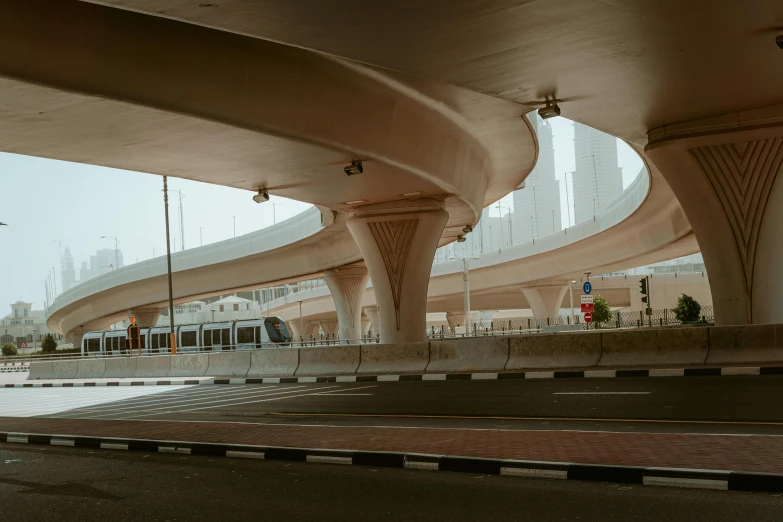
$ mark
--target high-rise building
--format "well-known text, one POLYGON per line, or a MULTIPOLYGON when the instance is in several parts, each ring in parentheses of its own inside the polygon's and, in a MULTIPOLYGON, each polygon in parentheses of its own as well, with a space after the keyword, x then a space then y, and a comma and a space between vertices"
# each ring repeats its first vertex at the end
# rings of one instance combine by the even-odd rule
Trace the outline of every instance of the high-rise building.
POLYGON ((579 123, 574 123, 574 145, 576 170, 572 173, 573 187, 573 196, 575 223, 579 223, 591 219, 607 206, 611 200, 618 196, 623 191, 622 169, 618 166, 617 151, 617 141, 615 137, 579 123))
POLYGON ((562 229, 560 193, 559 184, 555 177, 555 160, 552 129, 549 123, 537 116, 535 116, 539 146, 539 156, 535 167, 525 181, 524 187, 513 192, 514 211, 512 215, 513 227, 512 239, 514 244, 525 243, 542 236, 549 235, 562 229))
POLYGON ((92 275, 87 261, 83 261, 80 266, 79 275, 79 281, 82 282, 86 281, 92 278, 92 275))
POLYGON ((90 257, 90 269, 91 275, 93 278, 124 266, 123 262, 122 251, 105 248, 96 251, 96 254, 90 257))
POLYGON ((74 259, 67 245, 61 259, 61 272, 62 290, 66 291, 73 287, 76 283, 76 275, 74 267, 74 259))

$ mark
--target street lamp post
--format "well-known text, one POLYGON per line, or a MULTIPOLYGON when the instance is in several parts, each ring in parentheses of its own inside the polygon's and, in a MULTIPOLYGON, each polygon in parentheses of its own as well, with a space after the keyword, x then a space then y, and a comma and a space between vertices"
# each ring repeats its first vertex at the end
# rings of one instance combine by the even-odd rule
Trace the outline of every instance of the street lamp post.
MULTIPOLYGON (((470 298, 469 277, 469 265, 467 257, 458 258, 460 257, 452 257, 451 260, 462 260, 463 279, 464 307, 466 333, 469 333, 469 329, 471 312, 470 298)), ((472 259, 479 259, 475 255, 472 259)))
POLYGON ((573 286, 576 282, 575 280, 571 280, 569 285, 570 303, 571 313, 570 318, 572 326, 575 322, 574 306, 573 293, 573 286))
POLYGON ((170 232, 169 227, 168 196, 167 176, 163 175, 163 184, 165 219, 166 240, 167 254, 168 283, 169 301, 170 331, 170 347, 172 355, 176 354, 176 340, 174 326, 174 315, 173 292, 172 278, 171 259, 170 232))
POLYGON ((119 241, 117 237, 111 236, 101 236, 102 239, 113 239, 115 243, 115 261, 114 266, 118 268, 119 268, 118 255, 118 247, 119 241))
POLYGON ((33 333, 33 352, 35 352, 36 346, 36 335, 37 329, 32 329, 33 333))

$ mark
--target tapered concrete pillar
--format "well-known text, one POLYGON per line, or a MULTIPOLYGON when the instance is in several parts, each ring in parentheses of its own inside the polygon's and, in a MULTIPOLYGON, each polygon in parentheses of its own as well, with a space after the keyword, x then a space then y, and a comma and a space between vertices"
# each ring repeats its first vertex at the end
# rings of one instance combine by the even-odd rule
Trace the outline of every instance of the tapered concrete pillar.
POLYGON ((442 202, 432 199, 425 199, 361 207, 352 213, 347 222, 347 226, 357 243, 370 273, 379 310, 381 344, 426 341, 426 303, 430 272, 436 248, 449 217, 442 202))
POLYGON ((323 320, 318 322, 321 329, 325 335, 333 335, 337 333, 338 329, 338 321, 334 320, 323 320))
POLYGON ((565 294, 568 290, 568 284, 560 285, 549 285, 529 287, 523 287, 522 291, 536 318, 545 318, 556 317, 559 315, 561 307, 565 294))
POLYGON ((365 317, 361 317, 361 337, 363 337, 367 335, 370 330, 370 327, 371 323, 369 319, 365 317))
POLYGON ((363 309, 365 315, 369 320, 371 324, 373 331, 377 333, 380 331, 379 310, 377 306, 370 306, 363 309))
POLYGON ((320 332, 320 326, 317 322, 313 321, 309 321, 309 325, 307 328, 307 332, 309 336, 314 338, 319 336, 320 332))
POLYGON ((450 328, 453 329, 458 326, 465 326, 465 317, 466 317, 464 312, 446 312, 446 319, 448 323, 450 328))
POLYGON ((137 325, 141 327, 153 327, 157 324, 160 313, 160 309, 156 308, 140 308, 136 309, 129 310, 128 319, 135 317, 137 325))
POLYGON ((333 298, 338 318, 338 335, 340 340, 350 344, 359 344, 361 336, 361 302, 369 280, 368 270, 363 267, 346 267, 329 270, 324 273, 324 278, 329 288, 333 298))
POLYGON ((783 105, 700 120, 676 124, 651 131, 645 154, 660 171, 677 197, 692 226, 704 259, 709 278, 717 325, 783 323, 783 307, 779 304, 783 291, 783 175, 783 105))

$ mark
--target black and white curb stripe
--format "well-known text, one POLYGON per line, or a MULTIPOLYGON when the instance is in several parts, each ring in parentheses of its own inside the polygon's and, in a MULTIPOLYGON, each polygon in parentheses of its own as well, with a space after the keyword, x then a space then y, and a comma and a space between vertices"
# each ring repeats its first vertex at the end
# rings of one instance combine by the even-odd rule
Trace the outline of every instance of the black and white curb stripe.
POLYGON ((783 492, 783 474, 693 469, 604 465, 478 458, 410 453, 311 449, 268 446, 241 445, 138 439, 127 439, 0 432, 0 442, 91 448, 96 449, 154 452, 186 455, 204 455, 237 458, 396 468, 433 471, 444 471, 531 478, 601 482, 753 492, 783 492))
POLYGON ((108 386, 194 385, 215 384, 266 384, 291 383, 360 382, 436 381, 453 380, 545 379, 572 378, 673 377, 706 376, 736 376, 783 375, 783 365, 760 367, 726 367, 698 368, 594 370, 575 371, 569 370, 505 372, 404 374, 398 375, 349 375, 313 377, 213 378, 191 379, 171 379, 127 381, 78 381, 38 382, 34 381, 1 385, 6 388, 73 387, 108 386))

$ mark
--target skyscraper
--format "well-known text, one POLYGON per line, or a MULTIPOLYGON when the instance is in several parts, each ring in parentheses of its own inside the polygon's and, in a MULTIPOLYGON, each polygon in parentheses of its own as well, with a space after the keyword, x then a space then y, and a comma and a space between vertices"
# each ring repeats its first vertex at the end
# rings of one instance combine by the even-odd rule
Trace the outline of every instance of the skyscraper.
POLYGON ((63 291, 67 291, 75 285, 76 281, 76 276, 74 266, 74 259, 67 245, 61 259, 61 278, 63 291))
POLYGON ((574 123, 575 161, 576 169, 573 173, 573 196, 575 223, 579 223, 591 219, 607 206, 611 200, 618 196, 623 191, 622 169, 618 166, 616 138, 597 130, 579 123, 574 123))
POLYGON ((551 234, 562 229, 561 218, 561 208, 559 184, 555 177, 555 161, 552 129, 549 123, 536 115, 535 117, 539 147, 539 156, 535 167, 525 181, 525 188, 519 189, 513 193, 514 211, 512 216, 513 226, 513 243, 517 244, 531 241, 539 237, 551 234))

